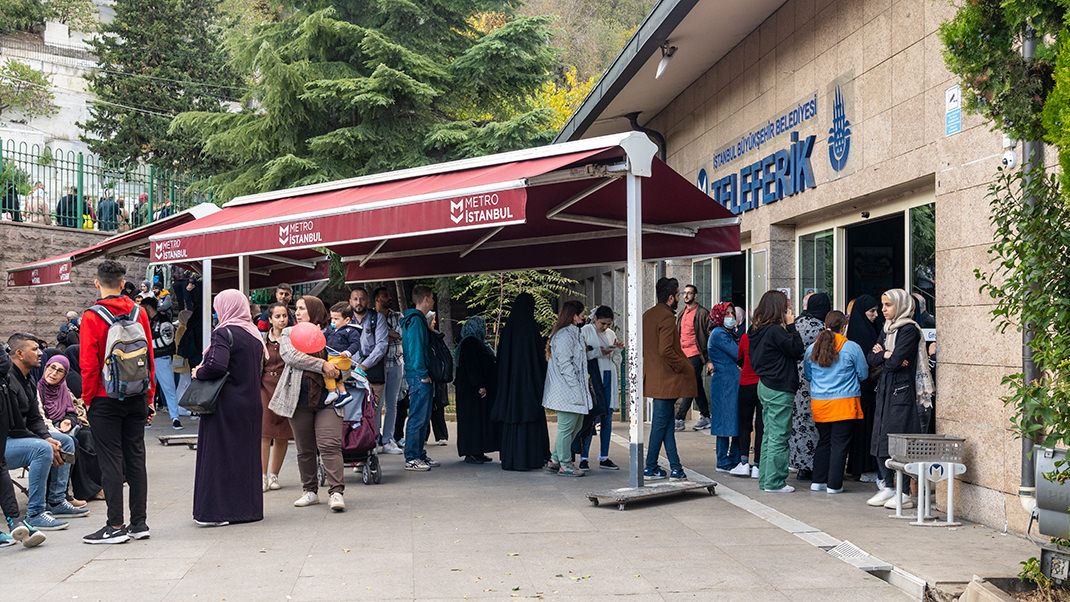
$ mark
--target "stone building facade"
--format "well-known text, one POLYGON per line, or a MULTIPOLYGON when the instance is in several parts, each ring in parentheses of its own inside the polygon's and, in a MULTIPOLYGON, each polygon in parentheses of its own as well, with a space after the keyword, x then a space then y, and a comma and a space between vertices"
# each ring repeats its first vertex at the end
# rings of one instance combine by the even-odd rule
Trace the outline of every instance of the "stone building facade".
MULTIPOLYGON (((70 283, 55 286, 7 288, 5 279, 0 284, 0 341, 5 341, 15 331, 28 331, 52 344, 68 310, 82 311, 96 300, 97 292, 93 284, 98 260, 72 266, 70 283)), ((0 240, 5 241, 0 247, 0 270, 35 262, 52 255, 92 246, 108 237, 106 233, 3 221, 0 225, 0 240)), ((127 279, 136 283, 143 280, 148 268, 147 259, 120 258, 127 270, 127 279)))
MULTIPOLYGON (((742 255, 668 263, 667 274, 698 284, 706 304, 728 299, 752 309, 766 289, 784 289, 796 306, 807 292, 828 291, 841 311, 856 295, 900 287, 923 295, 936 323, 926 334, 938 344, 936 432, 966 437, 966 472, 957 488, 956 514, 998 528, 1025 531, 1028 516, 1017 497, 1022 446, 1011 426, 1012 409, 1003 405, 1001 378, 1022 368, 1020 333, 999 334, 991 316, 992 300, 981 294, 973 270, 988 266, 987 250, 993 239, 986 193, 1006 149, 1021 151, 978 117, 956 110, 959 82, 945 69, 938 27, 955 13, 952 4, 932 0, 787 0, 655 115, 645 115, 644 127, 664 135, 667 163, 741 216, 742 255)), ((614 289, 611 268, 574 273, 597 300, 614 289)), ((620 131, 630 129, 626 121, 617 119, 620 131)), ((569 139, 591 135, 575 131, 569 139)), ((682 41, 677 53, 690 51, 682 41)))

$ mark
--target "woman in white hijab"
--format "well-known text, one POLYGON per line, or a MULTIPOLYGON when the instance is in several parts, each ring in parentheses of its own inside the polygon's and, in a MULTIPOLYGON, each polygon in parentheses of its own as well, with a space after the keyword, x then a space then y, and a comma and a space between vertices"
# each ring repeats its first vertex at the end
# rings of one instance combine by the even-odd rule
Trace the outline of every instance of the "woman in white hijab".
MULTIPOLYGON (((915 382, 920 345, 923 339, 920 328, 913 319, 914 305, 910 294, 902 289, 890 289, 881 296, 881 308, 886 321, 876 344, 867 353, 867 360, 870 366, 882 368, 876 389, 876 401, 871 452, 877 459, 880 478, 878 482, 879 492, 867 501, 868 505, 894 508, 896 503, 893 474, 884 464, 889 457, 888 433, 919 433, 920 427, 915 382)), ((913 508, 913 502, 909 496, 909 480, 902 500, 903 508, 913 508)))

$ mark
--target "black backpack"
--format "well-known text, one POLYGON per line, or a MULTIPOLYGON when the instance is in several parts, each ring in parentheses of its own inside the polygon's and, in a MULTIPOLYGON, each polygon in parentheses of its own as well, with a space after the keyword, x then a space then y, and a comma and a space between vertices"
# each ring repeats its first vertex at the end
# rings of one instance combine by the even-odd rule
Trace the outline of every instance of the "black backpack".
POLYGON ((416 319, 421 320, 427 330, 427 345, 425 361, 430 379, 436 383, 448 383, 452 382, 454 375, 453 357, 444 340, 444 334, 433 331, 428 327, 425 319, 415 315, 406 318, 410 321, 416 319))

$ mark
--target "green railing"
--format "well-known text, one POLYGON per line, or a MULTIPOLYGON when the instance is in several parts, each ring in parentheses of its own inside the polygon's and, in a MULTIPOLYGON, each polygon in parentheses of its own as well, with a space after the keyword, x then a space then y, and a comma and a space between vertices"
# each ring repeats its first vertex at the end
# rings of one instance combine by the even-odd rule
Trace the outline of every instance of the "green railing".
POLYGON ((0 211, 3 219, 45 225, 110 232, 121 232, 153 222, 203 202, 211 202, 210 195, 191 191, 191 186, 200 176, 156 168, 150 165, 105 160, 95 155, 55 149, 0 139, 0 211))

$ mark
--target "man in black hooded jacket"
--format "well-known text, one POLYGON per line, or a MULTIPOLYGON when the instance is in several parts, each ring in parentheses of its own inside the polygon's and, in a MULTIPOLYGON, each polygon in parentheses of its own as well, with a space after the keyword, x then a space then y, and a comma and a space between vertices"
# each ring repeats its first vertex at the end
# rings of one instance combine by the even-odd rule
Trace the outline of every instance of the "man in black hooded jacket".
POLYGON ((21 514, 4 456, 6 442, 10 429, 12 408, 7 376, 12 364, 5 345, 0 344, 0 506, 11 534, 9 535, 0 532, 0 547, 7 547, 20 540, 27 547, 35 547, 45 541, 45 535, 41 532, 16 521, 21 514))

